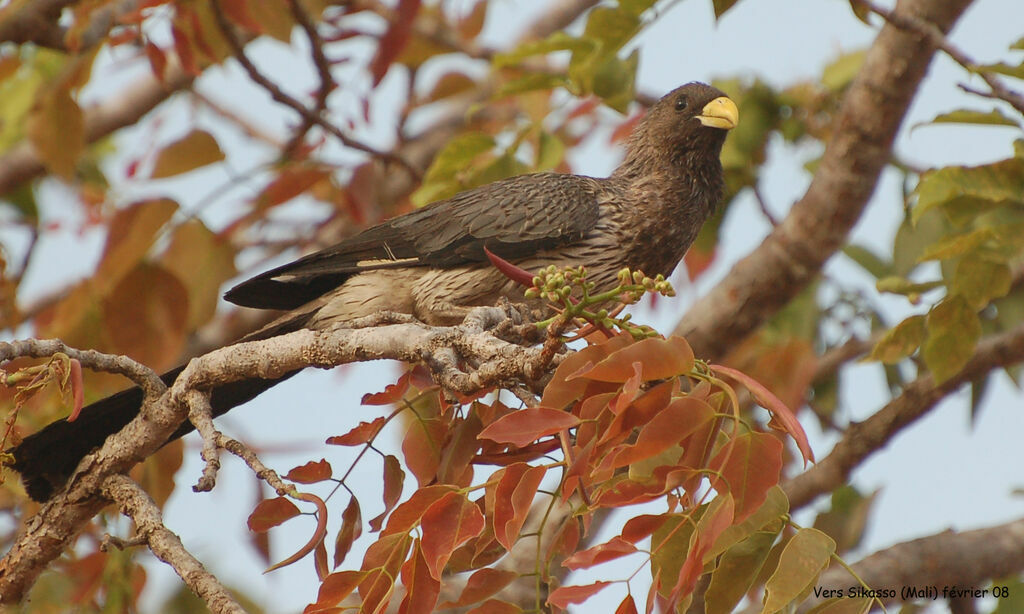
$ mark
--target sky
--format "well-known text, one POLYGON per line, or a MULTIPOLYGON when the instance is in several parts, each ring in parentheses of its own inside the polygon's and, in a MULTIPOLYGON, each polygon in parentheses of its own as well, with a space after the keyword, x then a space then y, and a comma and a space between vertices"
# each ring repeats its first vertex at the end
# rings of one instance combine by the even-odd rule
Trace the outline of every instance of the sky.
MULTIPOLYGON (((1011 494, 1022 482, 1011 468, 1024 466, 1024 449, 1019 444, 1022 398, 1005 376, 999 376, 978 419, 971 425, 965 391, 954 395, 858 468, 852 480, 864 493, 880 489, 861 554, 947 529, 970 529, 1000 523, 1024 515, 1024 500, 1011 494)), ((688 81, 737 76, 762 79, 778 87, 819 76, 824 66, 842 54, 866 47, 877 31, 853 18, 846 0, 745 0, 716 23, 708 0, 688 0, 662 5, 664 14, 640 38, 639 90, 658 95, 688 81)), ((165 520, 194 554, 227 583, 241 588, 273 612, 295 612, 316 595, 311 560, 265 575, 251 552, 244 520, 258 499, 254 479, 236 460, 223 456, 225 465, 215 492, 199 495, 186 486, 201 474, 197 441, 193 439, 178 479, 179 489, 167 506, 165 520)), ((360 395, 381 390, 397 376, 393 364, 350 365, 330 372, 308 371, 261 396, 243 411, 229 414, 220 423, 227 432, 267 451, 264 460, 282 470, 325 455, 335 467, 344 467, 347 450, 321 445, 326 435, 343 433, 358 421, 379 416, 379 408, 358 406, 360 395)), ((960 106, 989 110, 994 104, 969 98, 955 87, 968 76, 946 57, 936 60, 895 145, 900 156, 924 167, 954 163, 977 164, 1008 156, 1014 135, 1010 128, 913 126, 960 106)), ((728 272, 729 266, 756 246, 771 229, 751 198, 746 198, 731 209, 725 223, 719 261, 695 286, 679 279, 680 296, 648 317, 647 321, 666 334, 689 305, 728 272)), ((1023 34, 1017 0, 978 0, 951 35, 951 40, 981 62, 1005 58, 1008 45, 1023 34)), ((50 238, 28 282, 28 299, 92 271, 104 237, 93 232, 84 236, 50 238)), ((763 173, 763 190, 772 211, 780 218, 807 187, 810 177, 802 165, 821 152, 776 142, 763 173)), ((200 92, 238 107, 268 131, 284 135, 284 119, 290 120, 249 84, 237 66, 230 65, 197 82, 200 92)), ((193 120, 214 132, 228 154, 230 167, 239 172, 265 161, 268 152, 240 146, 240 140, 208 113, 178 101, 160 110, 160 138, 179 136, 193 120)), ((887 173, 852 236, 853 241, 887 253, 902 215, 898 178, 887 173)), ((876 365, 859 365, 844 371, 841 418, 862 421, 889 399, 876 365)), ((275 43, 258 43, 251 48, 260 65, 290 91, 307 92, 315 76, 300 43, 294 51, 275 43)), ((499 45, 524 25, 543 3, 538 0, 499 0, 492 3, 484 38, 499 45)), ((209 169, 157 187, 193 207, 224 180, 224 169, 209 169)), ((615 167, 621 153, 596 137, 571 159, 575 172, 602 177, 615 167)), ((389 80, 374 105, 374 123, 358 136, 372 141, 386 138, 389 114, 394 114, 400 79, 389 80)), ((314 523, 301 519, 271 532, 274 556, 280 559, 308 537, 314 523)), ((171 571, 155 560, 148 567, 151 586, 143 602, 150 612, 178 585, 171 571)), ((239 214, 245 187, 202 211, 203 219, 216 228, 239 214)), ((874 294, 872 279, 841 257, 827 264, 828 274, 874 294)), ((361 466, 362 481, 354 485, 368 502, 379 498, 379 463, 361 466)), ((876 298, 894 320, 919 311, 898 296, 876 298)), ((44 214, 55 218, 67 212, 60 205, 63 188, 50 184, 44 214)), ((804 419, 819 459, 835 441, 814 431, 816 420, 804 419)), ((114 57, 113 79, 127 82, 139 73, 114 57)), ((127 203, 150 189, 126 182, 116 188, 127 203)), ((134 153, 129 151, 109 162, 116 175, 134 153)), ((318 214, 313 206, 295 210, 296 219, 318 214)), ((332 533, 347 500, 337 498, 332 533)), ((622 575, 615 568, 601 567, 597 575, 622 575)), ((601 598, 617 604, 622 593, 601 594, 601 598)), ((804 512, 796 521, 809 524, 813 518, 804 512)), ((85 93, 98 98, 112 89, 85 93)), ((364 508, 364 519, 377 514, 364 508)))

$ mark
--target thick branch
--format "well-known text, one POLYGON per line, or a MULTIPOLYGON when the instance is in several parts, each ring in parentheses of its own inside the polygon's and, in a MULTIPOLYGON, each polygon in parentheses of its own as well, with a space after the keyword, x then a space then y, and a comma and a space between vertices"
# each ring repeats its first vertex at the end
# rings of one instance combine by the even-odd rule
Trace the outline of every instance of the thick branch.
MULTIPOLYGON (((943 595, 944 587, 983 588, 989 580, 1014 576, 1024 571, 1024 518, 1003 525, 959 533, 950 531, 898 544, 869 556, 852 566, 856 574, 872 589, 894 589, 895 598, 882 600, 890 603, 904 600, 901 594, 903 587, 936 587, 938 599, 951 599, 950 595, 943 595)), ((834 566, 821 575, 815 586, 828 589, 845 589, 859 584, 843 567, 834 566)), ((813 602, 808 602, 806 606, 814 606, 813 602)))
POLYGON ((157 450, 187 417, 189 392, 252 377, 274 378, 307 366, 326 368, 350 362, 387 359, 429 364, 437 380, 445 387, 465 394, 513 380, 526 381, 540 359, 542 349, 519 346, 496 338, 487 330, 505 320, 505 311, 499 308, 477 308, 459 327, 432 327, 417 323, 402 323, 378 327, 317 332, 303 330, 262 341, 249 342, 223 348, 191 361, 172 386, 154 402, 145 404, 140 415, 118 433, 109 437, 100 450, 85 457, 65 490, 50 500, 19 534, 7 555, 0 562, 0 603, 16 603, 44 569, 106 503, 99 494, 107 477, 122 473, 157 450), (478 365, 471 372, 462 371, 464 364, 478 365))
POLYGON ((791 509, 796 509, 810 503, 819 495, 830 492, 838 486, 847 482, 852 470, 870 455, 881 448, 899 432, 927 413, 938 401, 961 386, 995 369, 1024 361, 1024 325, 986 339, 979 344, 974 354, 962 370, 946 381, 938 384, 930 374, 922 376, 909 384, 901 394, 864 422, 851 424, 829 455, 809 470, 786 482, 783 487, 790 501, 791 509))
POLYGON ((179 537, 164 525, 161 511, 151 497, 135 482, 123 475, 112 475, 104 481, 103 493, 117 503, 121 511, 135 523, 139 535, 157 557, 172 567, 190 589, 201 598, 211 611, 217 613, 245 613, 244 609, 233 599, 225 587, 191 554, 186 550, 179 537))
MULTIPOLYGON (((723 281, 697 302, 678 324, 674 332, 686 337, 698 356, 714 360, 724 356, 728 350, 763 323, 816 278, 825 262, 845 242, 848 232, 858 220, 874 190, 879 175, 891 153, 892 142, 936 49, 932 41, 923 35, 886 24, 870 48, 858 76, 850 86, 835 122, 835 130, 807 193, 793 207, 791 212, 755 251, 737 263, 723 281)), ((901 0, 893 13, 909 15, 947 32, 971 0, 901 0)))

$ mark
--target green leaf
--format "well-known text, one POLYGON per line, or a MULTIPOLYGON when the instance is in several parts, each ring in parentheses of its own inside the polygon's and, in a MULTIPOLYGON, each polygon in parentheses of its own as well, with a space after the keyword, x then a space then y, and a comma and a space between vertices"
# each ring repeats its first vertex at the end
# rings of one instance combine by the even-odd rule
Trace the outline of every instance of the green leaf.
POLYGON ((831 557, 835 552, 835 542, 824 533, 815 529, 800 529, 784 548, 775 571, 765 584, 764 612, 777 612, 809 592, 822 569, 827 565, 831 557))
POLYGON ((547 171, 552 169, 562 162, 565 152, 565 144, 556 136, 546 131, 542 130, 538 140, 538 150, 536 158, 535 169, 538 171, 547 171))
POLYGON ((916 125, 915 128, 923 125, 948 123, 984 125, 1009 126, 1020 128, 1019 122, 1003 113, 998 108, 987 112, 967 109, 960 109, 951 112, 939 114, 929 122, 923 122, 916 125))
POLYGON ((880 292, 885 292, 904 295, 911 299, 912 301, 916 301, 919 295, 943 285, 943 281, 913 282, 901 277, 890 276, 879 280, 876 284, 876 289, 880 292))
POLYGON ((979 65, 972 67, 973 71, 981 73, 984 72, 994 73, 1020 79, 1024 79, 1024 63, 1014 66, 1000 62, 995 64, 979 65))
POLYGON ((722 15, 735 5, 738 0, 713 0, 713 4, 716 20, 721 18, 722 15))
POLYGON ((1004 296, 1008 293, 1011 287, 1012 277, 1009 266, 1004 262, 997 262, 978 254, 971 254, 961 259, 957 265, 950 289, 951 293, 959 294, 968 302, 973 309, 979 310, 987 305, 992 299, 1004 296))
POLYGON ((872 25, 869 20, 869 17, 871 13, 870 9, 863 3, 857 0, 849 0, 850 7, 855 16, 863 23, 870 26, 872 25))
POLYGON ((843 247, 843 253, 877 279, 887 276, 892 274, 892 264, 888 262, 867 248, 859 245, 851 244, 843 247))
POLYGON ((995 232, 990 228, 980 228, 964 234, 960 234, 941 241, 925 249, 917 261, 922 262, 930 260, 945 260, 961 256, 966 253, 975 250, 982 245, 995 238, 995 232))
POLYGON ((656 0, 620 0, 619 5, 621 9, 634 16, 640 16, 645 11, 653 6, 656 2, 656 0))
POLYGON ((824 87, 834 92, 838 92, 844 90, 850 83, 859 71, 863 63, 866 52, 862 50, 855 52, 844 54, 826 66, 823 72, 821 82, 824 87))
POLYGON ((590 11, 584 31, 583 38, 596 41, 600 46, 601 54, 612 54, 620 49, 635 36, 639 30, 641 22, 637 14, 627 11, 609 7, 600 6, 590 11))
POLYGON ((981 333, 981 325, 975 312, 961 295, 955 295, 945 299, 931 309, 927 317, 926 324, 928 335, 922 353, 925 363, 933 375, 937 383, 941 383, 956 374, 970 359, 981 333))
POLYGON ((514 65, 527 58, 559 51, 588 52, 592 51, 596 46, 595 41, 578 38, 560 31, 540 41, 529 41, 522 44, 510 52, 496 54, 491 62, 496 68, 500 68, 514 65))
POLYGON ((874 360, 889 364, 894 364, 914 353, 924 340, 926 331, 925 326, 925 316, 915 315, 906 319, 888 331, 873 348, 867 360, 874 360))
POLYGON ((502 84, 495 95, 495 98, 502 98, 527 92, 553 89, 557 87, 567 87, 569 83, 566 77, 558 74, 536 73, 529 73, 522 77, 511 80, 502 84))
POLYGON ((958 200, 966 199, 974 207, 979 200, 999 205, 1007 203, 1024 204, 1024 158, 1010 158, 990 164, 973 167, 954 166, 927 172, 921 179, 917 188, 918 201, 912 211, 912 218, 915 222, 933 207, 955 205, 958 200))
POLYGON ((417 207, 451 195, 466 187, 461 180, 470 175, 477 157, 494 150, 495 142, 491 136, 480 132, 471 132, 452 139, 436 156, 426 174, 422 184, 410 198, 417 207))
POLYGON ((1024 36, 1009 46, 1010 49, 1019 50, 1024 50, 1024 36))
POLYGON ((65 179, 69 179, 73 175, 79 157, 85 146, 85 130, 81 109, 72 97, 69 84, 64 84, 41 91, 36 107, 29 115, 26 126, 27 136, 49 170, 65 179))
POLYGON ((592 87, 593 93, 601 97, 606 105, 624 114, 628 111, 628 107, 635 97, 635 80, 639 57, 638 51, 634 50, 627 59, 622 60, 615 56, 610 56, 606 61, 599 65, 593 75, 592 87))
POLYGON ((768 557, 777 534, 770 531, 759 531, 731 548, 721 556, 717 566, 711 575, 711 579, 705 596, 706 610, 707 614, 727 614, 734 611, 735 607, 751 587, 768 557))

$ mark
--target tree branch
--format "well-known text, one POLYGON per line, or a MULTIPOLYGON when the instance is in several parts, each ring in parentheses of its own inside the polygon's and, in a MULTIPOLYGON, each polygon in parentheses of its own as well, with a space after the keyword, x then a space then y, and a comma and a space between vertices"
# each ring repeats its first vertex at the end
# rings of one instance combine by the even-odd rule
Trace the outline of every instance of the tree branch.
POLYGON ((943 383, 937 383, 930 374, 923 375, 907 385, 903 392, 875 414, 863 422, 851 424, 829 455, 807 471, 784 483, 783 488, 789 498, 791 509, 795 510, 810 503, 819 495, 830 492, 839 485, 847 482, 852 470, 870 455, 882 447, 899 432, 927 413, 937 402, 965 383, 969 382, 994 369, 1024 361, 1024 325, 988 338, 979 343, 974 354, 961 371, 943 383))
MULTIPOLYGON (((894 589, 895 598, 882 600, 889 603, 905 600, 901 594, 903 587, 936 587, 939 599, 951 599, 950 595, 943 595, 943 587, 980 588, 990 580, 1017 575, 1024 569, 1024 519, 1018 519, 1003 525, 970 531, 960 532, 949 531, 898 544, 869 556, 852 566, 857 576, 873 589, 894 589)), ((859 584, 846 569, 834 565, 820 576, 815 587, 829 589, 845 589, 859 584)), ((818 602, 813 597, 800 608, 810 609, 818 602)))
MULTIPOLYGON (((85 457, 65 490, 46 503, 19 534, 7 555, 0 562, 0 603, 15 603, 48 565, 106 503, 99 494, 107 477, 126 471, 157 450, 187 417, 189 393, 252 377, 274 378, 307 366, 326 368, 357 361, 392 359, 430 365, 436 380, 445 388, 467 394, 510 381, 530 381, 530 373, 541 358, 542 348, 521 346, 497 338, 489 331, 506 320, 506 310, 496 307, 474 309, 463 324, 455 327, 436 327, 410 322, 386 325, 374 328, 342 329, 327 332, 299 331, 265 340, 242 343, 220 349, 191 361, 170 388, 156 399, 144 405, 140 415, 118 433, 109 437, 100 450, 85 457), (472 371, 463 371, 467 364, 477 365, 472 371)), ((356 325, 381 321, 381 314, 356 325)))
POLYGON ((171 566, 193 592, 202 599, 212 612, 245 614, 245 610, 233 599, 225 587, 191 554, 186 550, 179 537, 164 525, 161 511, 151 497, 134 481, 123 475, 111 475, 103 482, 103 494, 118 504, 122 513, 133 520, 138 534, 157 558, 171 566))
MULTIPOLYGON (((808 191, 757 249, 736 264, 726 278, 691 308, 675 328, 675 333, 686 337, 699 357, 716 360, 762 324, 817 277, 823 265, 845 241, 849 231, 858 220, 874 190, 879 174, 890 157, 892 143, 909 105, 935 52, 935 45, 927 37, 886 24, 869 50, 859 73, 847 92, 835 121, 835 130, 808 191)), ((971 0, 900 0, 893 14, 909 15, 947 32, 971 0)))

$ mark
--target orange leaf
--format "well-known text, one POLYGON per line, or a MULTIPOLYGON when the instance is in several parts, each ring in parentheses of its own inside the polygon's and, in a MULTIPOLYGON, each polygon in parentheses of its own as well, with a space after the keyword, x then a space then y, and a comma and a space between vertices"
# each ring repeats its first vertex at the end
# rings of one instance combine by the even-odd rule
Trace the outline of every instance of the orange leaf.
POLYGON ((369 521, 371 531, 379 531, 387 514, 393 509, 398 502, 403 490, 405 475, 396 456, 388 455, 384 457, 383 500, 385 507, 384 512, 369 521))
POLYGON ((612 583, 607 581, 601 581, 586 585, 577 585, 561 586, 551 593, 548 598, 547 603, 564 610, 568 605, 585 601, 590 597, 612 583))
POLYGON ((635 444, 623 446, 618 452, 610 453, 602 463, 601 469, 616 468, 632 464, 657 455, 674 445, 679 444, 688 437, 716 420, 714 411, 707 403, 688 397, 682 397, 676 399, 655 416, 640 430, 635 444))
POLYGON ((489 599, 480 605, 466 612, 466 614, 519 614, 524 611, 517 606, 508 602, 495 599, 489 599))
POLYGON ((406 464, 421 486, 435 482, 437 477, 437 473, 441 460, 441 451, 448 433, 447 422, 434 418, 428 418, 421 416, 420 419, 411 420, 402 443, 402 450, 406 464))
POLYGON ((503 443, 510 443, 518 447, 523 447, 544 436, 551 435, 576 426, 580 424, 580 420, 572 415, 560 410, 541 407, 523 409, 504 416, 488 426, 477 437, 503 443))
POLYGON ((259 208, 272 207, 285 202, 301 194, 318 182, 330 176, 330 171, 324 168, 303 166, 304 167, 290 167, 281 171, 277 178, 270 182, 257 198, 256 203, 259 208))
POLYGON ((510 550, 515 542, 530 510, 538 488, 546 472, 546 468, 539 466, 533 467, 522 463, 509 466, 501 471, 501 477, 495 489, 494 530, 496 538, 505 548, 510 550))
POLYGON ((570 570, 584 569, 637 552, 637 548, 631 543, 617 536, 606 542, 573 554, 561 564, 570 570))
POLYGON ((455 490, 451 487, 443 485, 433 485, 418 489, 408 500, 397 507, 392 514, 382 534, 384 536, 392 534, 406 532, 417 524, 426 510, 437 501, 455 490))
POLYGON ((84 379, 81 364, 79 360, 73 358, 69 360, 70 366, 70 371, 68 380, 72 393, 73 404, 71 413, 67 418, 68 422, 74 421, 80 413, 84 404, 84 379))
POLYGON ((545 388, 541 402, 542 406, 560 409, 567 407, 582 396, 589 384, 586 379, 572 378, 573 374, 579 371, 589 363, 594 364, 600 361, 613 352, 632 343, 632 338, 627 332, 612 338, 602 343, 590 345, 565 358, 556 369, 551 380, 545 388))
POLYGON ((348 505, 341 516, 343 521, 335 540, 335 549, 333 561, 333 565, 336 569, 343 562, 351 547, 354 541, 359 538, 362 532, 361 517, 361 511, 356 497, 351 497, 348 505))
POLYGON ((291 469, 284 477, 289 480, 296 482, 305 484, 318 482, 330 479, 333 473, 330 465, 324 458, 317 462, 311 461, 301 466, 291 469))
POLYGON ((202 72, 197 64, 192 44, 185 33, 176 25, 172 25, 172 35, 175 48, 183 69, 189 74, 193 76, 199 76, 202 72))
POLYGON ((406 590, 406 594, 399 606, 397 614, 430 614, 435 611, 435 607, 440 591, 440 581, 432 576, 422 548, 422 544, 418 544, 414 549, 413 555, 404 563, 401 569, 401 575, 402 583, 406 590))
POLYGON ((402 534, 382 536, 368 548, 364 556, 362 569, 369 572, 359 586, 359 593, 362 599, 362 612, 383 612, 389 603, 394 591, 394 585, 412 542, 410 535, 402 534))
POLYGON ((777 397, 763 385, 738 370, 715 364, 709 366, 714 372, 726 375, 738 381, 748 388, 755 399, 760 405, 772 412, 772 419, 769 424, 772 428, 786 432, 793 438, 802 454, 805 464, 809 461, 814 462, 814 456, 805 432, 793 412, 777 397))
POLYGON ((366 405, 389 405, 401 400, 409 387, 410 381, 410 373, 407 372, 400 377, 396 383, 387 385, 384 391, 377 393, 369 393, 364 395, 361 400, 361 404, 366 405))
POLYGON ((225 157, 214 137, 206 131, 200 130, 193 130, 182 138, 167 145, 156 154, 156 158, 150 178, 156 179, 179 175, 201 167, 222 161, 225 157))
POLYGON ((315 605, 320 606, 320 609, 336 605, 346 598, 367 575, 366 571, 356 571, 349 570, 330 574, 323 581, 318 591, 317 601, 315 605))
POLYGON ((362 422, 347 433, 343 435, 329 437, 325 442, 330 445, 354 446, 366 444, 375 437, 387 422, 386 417, 379 417, 370 422, 362 422))
POLYGON ((695 362, 692 350, 682 337, 674 336, 668 339, 648 338, 626 346, 612 353, 588 371, 578 375, 587 379, 610 382, 625 382, 634 375, 633 363, 638 362, 643 364, 643 381, 667 378, 687 373, 693 369, 695 362))
POLYGON ((520 575, 513 571, 488 568, 476 570, 467 580, 464 588, 457 601, 442 604, 441 609, 467 606, 481 601, 490 597, 500 591, 520 575))
POLYGON ((451 554, 458 546, 481 533, 485 524, 484 517, 477 506, 459 492, 449 492, 430 506, 424 513, 421 520, 423 554, 432 577, 439 580, 451 554))
POLYGON ((288 498, 282 496, 277 498, 261 501, 250 515, 247 523, 250 530, 257 532, 264 532, 300 514, 300 509, 288 498))
POLYGON ((735 501, 736 522, 742 522, 763 504, 769 490, 779 482, 781 472, 783 446, 779 439, 768 433, 749 432, 728 441, 710 461, 709 468, 717 474, 711 480, 711 486, 721 494, 731 493, 735 501))
POLYGON ((163 82, 167 62, 165 53, 155 44, 147 40, 145 47, 145 51, 154 75, 159 81, 163 82))
POLYGON ((598 442, 598 446, 607 443, 622 435, 631 433, 634 428, 642 424, 646 424, 671 401, 671 396, 676 384, 676 380, 670 380, 655 386, 636 399, 628 406, 617 414, 609 426, 604 429, 598 442))

